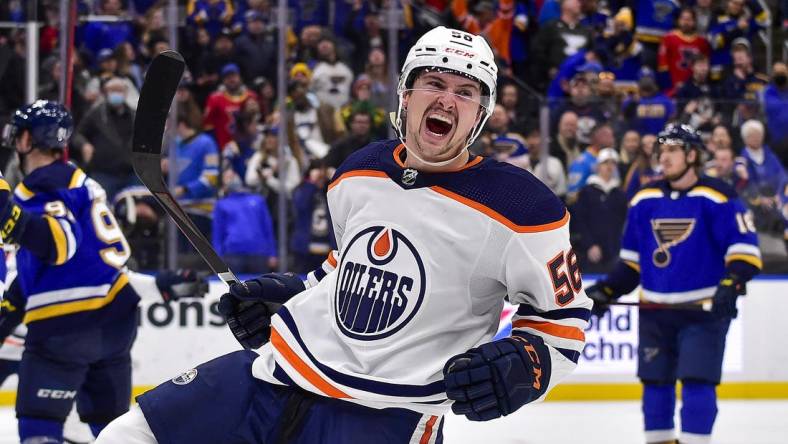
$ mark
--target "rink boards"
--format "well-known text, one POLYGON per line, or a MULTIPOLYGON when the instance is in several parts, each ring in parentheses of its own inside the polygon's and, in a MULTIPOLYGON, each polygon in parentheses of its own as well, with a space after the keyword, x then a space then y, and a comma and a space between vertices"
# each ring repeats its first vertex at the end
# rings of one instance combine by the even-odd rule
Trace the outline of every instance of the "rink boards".
MULTIPOLYGON (((788 276, 760 278, 748 284, 748 296, 739 300, 740 315, 732 324, 728 336, 724 366, 724 382, 720 389, 720 398, 788 399, 788 347, 788 339, 781 327, 788 318, 788 276)), ((211 283, 210 293, 204 299, 179 301, 169 305, 145 300, 139 308, 139 332, 133 351, 133 372, 135 392, 140 392, 214 357, 240 348, 224 324, 215 306, 226 286, 218 281, 211 283)), ((640 391, 636 378, 637 309, 619 306, 599 322, 595 320, 586 331, 587 344, 577 370, 565 383, 555 389, 548 398, 554 400, 594 400, 639 399, 640 391)), ((12 377, 0 390, 0 405, 13 403, 16 379, 12 377)), ((502 315, 500 335, 507 334, 508 320, 513 310, 508 306, 502 315)))

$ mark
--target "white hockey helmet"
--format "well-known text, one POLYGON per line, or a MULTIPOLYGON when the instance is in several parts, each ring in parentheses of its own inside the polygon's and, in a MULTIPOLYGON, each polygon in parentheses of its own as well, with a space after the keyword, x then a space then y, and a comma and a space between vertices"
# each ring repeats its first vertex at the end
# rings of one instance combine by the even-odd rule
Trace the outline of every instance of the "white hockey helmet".
POLYGON ((402 68, 397 89, 398 99, 398 108, 392 123, 401 141, 405 143, 405 123, 403 119, 403 93, 411 87, 417 74, 423 70, 430 69, 462 75, 480 82, 482 92, 481 105, 485 112, 477 125, 472 129, 466 143, 466 147, 472 144, 480 133, 485 123, 492 113, 496 98, 497 68, 492 50, 483 37, 458 30, 440 26, 425 33, 410 50, 402 68))

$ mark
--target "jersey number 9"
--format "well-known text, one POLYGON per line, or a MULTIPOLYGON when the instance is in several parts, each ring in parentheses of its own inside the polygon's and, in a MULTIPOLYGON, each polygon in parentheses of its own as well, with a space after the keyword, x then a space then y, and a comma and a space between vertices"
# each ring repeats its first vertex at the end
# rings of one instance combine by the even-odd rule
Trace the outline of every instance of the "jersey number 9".
POLYGON ((114 216, 106 204, 103 200, 96 199, 91 208, 91 217, 97 238, 107 244, 112 246, 100 250, 99 253, 104 262, 116 268, 122 268, 130 257, 130 248, 114 216), (121 245, 111 245, 119 243, 121 245))

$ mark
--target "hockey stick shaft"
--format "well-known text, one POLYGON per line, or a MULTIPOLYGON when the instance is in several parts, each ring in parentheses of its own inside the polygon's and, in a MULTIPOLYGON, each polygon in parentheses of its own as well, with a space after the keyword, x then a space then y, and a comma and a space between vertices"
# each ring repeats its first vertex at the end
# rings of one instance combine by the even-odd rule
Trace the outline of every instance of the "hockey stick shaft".
POLYGON ((174 221, 179 229, 216 275, 228 285, 239 281, 233 273, 170 193, 163 179, 161 164, 162 139, 170 107, 185 67, 185 63, 181 55, 174 51, 164 51, 155 57, 146 74, 139 100, 135 118, 131 158, 133 167, 139 178, 174 221))
POLYGON ((670 310, 701 311, 711 311, 712 303, 711 301, 705 301, 701 303, 686 303, 670 304, 647 302, 634 302, 614 301, 607 304, 607 305, 628 306, 637 307, 643 309, 670 310))

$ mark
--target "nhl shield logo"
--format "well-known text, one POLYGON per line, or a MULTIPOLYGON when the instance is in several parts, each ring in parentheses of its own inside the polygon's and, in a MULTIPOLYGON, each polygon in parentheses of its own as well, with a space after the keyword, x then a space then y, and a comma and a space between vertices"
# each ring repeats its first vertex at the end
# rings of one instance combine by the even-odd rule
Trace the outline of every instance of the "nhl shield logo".
POLYGON ((185 385, 193 381, 196 377, 199 372, 195 369, 190 369, 172 379, 172 382, 178 385, 185 385))
POLYGON ((418 173, 418 171, 412 168, 407 168, 403 170, 401 179, 402 183, 407 186, 411 186, 415 183, 418 173))
POLYGON ((426 288, 426 274, 423 259, 411 240, 401 230, 390 227, 371 226, 356 234, 347 245, 337 267, 339 273, 334 294, 333 304, 336 324, 344 335, 354 339, 367 341, 383 339, 397 332, 407 325, 418 312, 425 298, 426 288))

